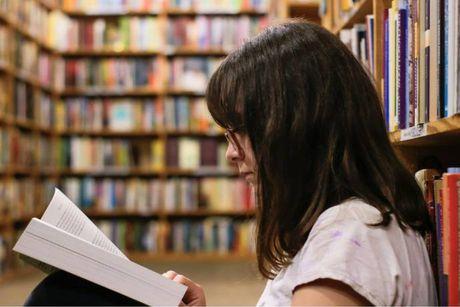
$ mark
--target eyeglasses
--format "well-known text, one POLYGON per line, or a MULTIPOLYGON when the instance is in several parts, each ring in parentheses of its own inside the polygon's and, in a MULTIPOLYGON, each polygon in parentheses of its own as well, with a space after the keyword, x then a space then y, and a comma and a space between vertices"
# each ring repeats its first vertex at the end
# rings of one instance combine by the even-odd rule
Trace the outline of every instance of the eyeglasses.
POLYGON ((227 129, 224 135, 226 135, 225 136, 227 140, 237 152, 237 153, 241 160, 245 158, 245 154, 243 148, 240 143, 237 136, 235 130, 237 129, 227 129))

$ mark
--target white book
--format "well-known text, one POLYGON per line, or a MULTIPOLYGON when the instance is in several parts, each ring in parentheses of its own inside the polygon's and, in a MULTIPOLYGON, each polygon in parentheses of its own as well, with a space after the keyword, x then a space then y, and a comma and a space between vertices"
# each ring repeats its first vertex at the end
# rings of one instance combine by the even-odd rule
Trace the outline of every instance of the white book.
POLYGON ((56 189, 52 199, 41 219, 33 218, 28 225, 15 245, 13 250, 23 255, 33 263, 46 271, 50 269, 60 269, 119 293, 145 304, 154 306, 179 305, 186 290, 186 287, 170 280, 129 260, 79 208, 60 191, 56 189))

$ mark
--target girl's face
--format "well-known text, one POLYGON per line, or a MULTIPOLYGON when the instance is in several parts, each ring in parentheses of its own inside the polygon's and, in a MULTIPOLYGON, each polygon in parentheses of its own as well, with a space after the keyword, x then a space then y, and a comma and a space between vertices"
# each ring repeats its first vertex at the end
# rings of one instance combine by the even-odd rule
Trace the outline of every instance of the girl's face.
POLYGON ((254 155, 251 144, 249 138, 246 133, 241 133, 237 132, 227 131, 226 136, 228 140, 228 145, 226 153, 226 158, 230 163, 235 164, 238 168, 240 175, 245 178, 246 181, 253 186, 255 185, 256 181, 256 165, 254 155))

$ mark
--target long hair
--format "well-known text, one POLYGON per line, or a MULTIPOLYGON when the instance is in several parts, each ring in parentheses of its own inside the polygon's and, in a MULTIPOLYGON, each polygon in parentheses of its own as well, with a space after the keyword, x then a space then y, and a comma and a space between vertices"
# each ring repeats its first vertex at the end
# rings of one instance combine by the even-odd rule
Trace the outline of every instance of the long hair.
POLYGON ((250 140, 257 166, 256 198, 257 202, 257 255, 259 270, 266 278, 273 278, 280 269, 287 266, 305 242, 313 225, 321 213, 351 197, 357 197, 379 210, 382 218, 378 225, 388 226, 392 213, 402 229, 409 227, 422 233, 429 229, 429 218, 421 192, 414 178, 398 159, 388 139, 380 102, 372 81, 365 70, 343 43, 335 36, 319 26, 310 23, 297 21, 270 27, 230 54, 211 77, 206 93, 208 105, 211 114, 218 124, 225 128, 243 127, 250 140))

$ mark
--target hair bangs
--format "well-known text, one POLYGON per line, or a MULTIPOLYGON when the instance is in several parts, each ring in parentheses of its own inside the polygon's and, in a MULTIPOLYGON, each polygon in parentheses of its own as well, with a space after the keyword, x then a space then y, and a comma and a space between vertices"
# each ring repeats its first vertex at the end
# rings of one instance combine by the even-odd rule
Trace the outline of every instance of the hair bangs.
POLYGON ((227 129, 241 129, 244 125, 244 99, 241 86, 238 81, 238 68, 235 63, 232 66, 232 59, 235 54, 230 54, 219 67, 212 76, 208 84, 206 92, 206 97, 207 105, 211 115, 218 125, 227 129))

